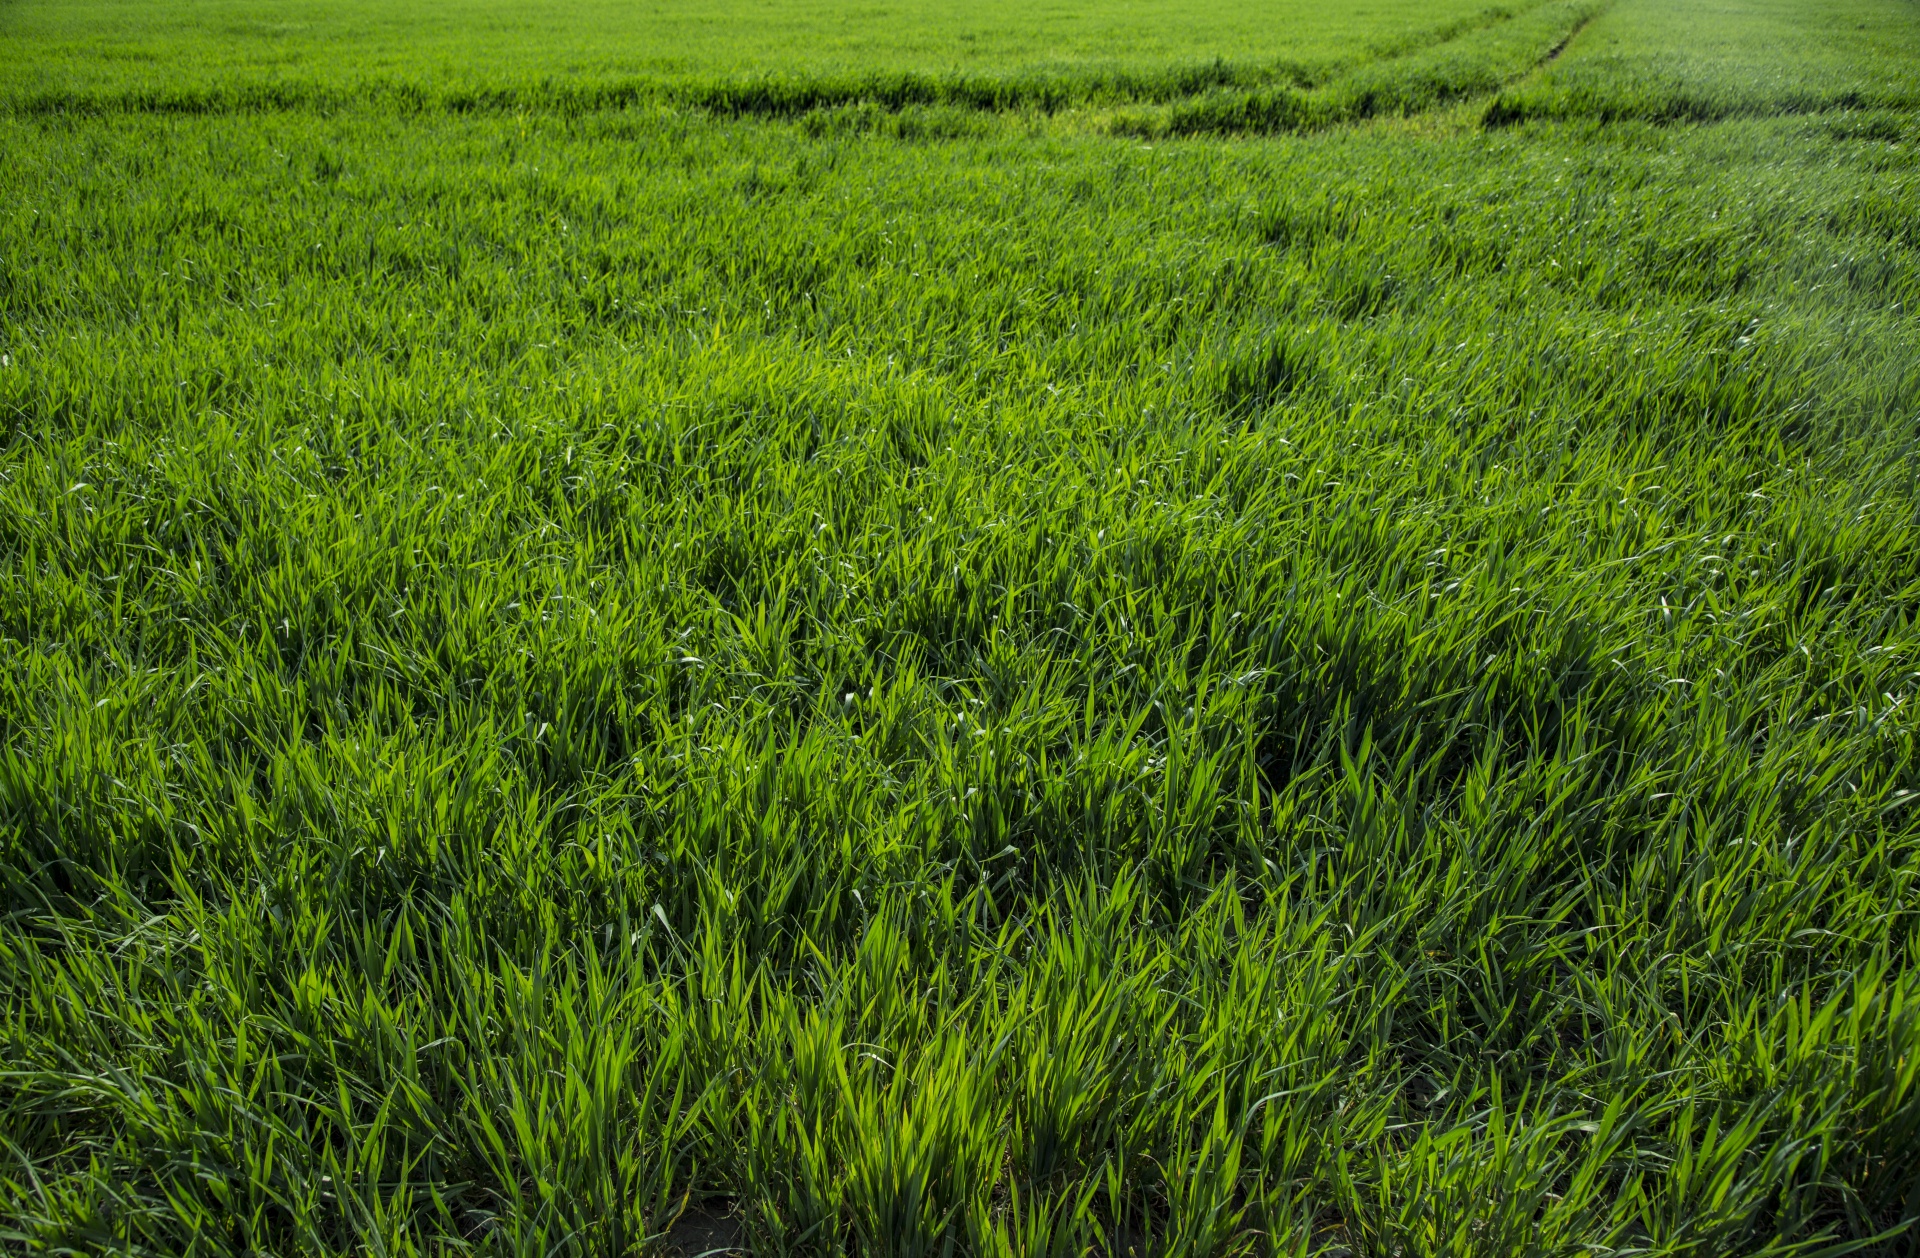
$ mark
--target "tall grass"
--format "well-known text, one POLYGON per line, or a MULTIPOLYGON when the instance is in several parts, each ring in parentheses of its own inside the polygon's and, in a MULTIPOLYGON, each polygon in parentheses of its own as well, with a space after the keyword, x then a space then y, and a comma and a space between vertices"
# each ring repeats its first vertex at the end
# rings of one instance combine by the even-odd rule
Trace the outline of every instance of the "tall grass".
MULTIPOLYGON (((1920 246, 1910 114, 1898 106, 1677 127, 1588 119, 1495 130, 1386 121, 1269 139, 1126 139, 955 106, 849 103, 784 120, 676 107, 403 112, 384 99, 330 111, 17 113, 0 122, 0 945, 0 1235, 24 1253, 626 1253, 665 1250, 686 1215, 729 1216, 755 1253, 1555 1254, 1904 1252, 1920 1203, 1915 763, 1920 246)), ((1463 49, 1503 44, 1547 8, 1457 34, 1463 49)))

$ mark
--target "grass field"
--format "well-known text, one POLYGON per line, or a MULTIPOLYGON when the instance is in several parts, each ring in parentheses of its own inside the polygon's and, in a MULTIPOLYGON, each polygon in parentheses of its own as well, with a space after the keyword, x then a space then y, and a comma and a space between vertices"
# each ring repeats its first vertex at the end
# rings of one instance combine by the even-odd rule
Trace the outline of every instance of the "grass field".
POLYGON ((343 0, 22 1, 0 10, 0 1248, 29 1254, 623 1254, 741 1245, 757 1255, 1796 1255, 1913 1252, 1920 1231, 1920 395, 1920 11, 1911 0, 1527 0, 1501 8, 1385 0, 959 6, 343 0))
POLYGON ((836 6, 801 0, 651 0, 578 0, 545 8, 490 0, 421 0, 401 7, 358 0, 180 0, 169 9, 117 0, 77 4, 38 2, 16 9, 4 45, 19 51, 9 75, 18 90, 181 93, 193 89, 257 87, 363 89, 371 84, 424 92, 525 85, 558 77, 583 88, 754 80, 864 80, 901 73, 994 80, 1033 75, 1065 89, 1116 75, 1153 82, 1228 61, 1239 75, 1309 79, 1375 57, 1425 46, 1498 19, 1484 0, 1362 0, 1358 8, 1296 0, 1263 0, 1243 5, 1155 0, 1104 5, 892 0, 836 6))

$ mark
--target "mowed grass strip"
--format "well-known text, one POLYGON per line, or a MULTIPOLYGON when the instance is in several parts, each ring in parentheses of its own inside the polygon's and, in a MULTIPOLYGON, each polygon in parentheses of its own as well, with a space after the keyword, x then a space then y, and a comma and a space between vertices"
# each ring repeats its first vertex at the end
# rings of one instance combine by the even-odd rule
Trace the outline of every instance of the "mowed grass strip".
POLYGON ((1783 1254, 1910 1245, 1920 1161, 1915 768, 1920 242, 1912 114, 1895 105, 1674 127, 1636 121, 1388 122, 1278 139, 1121 139, 970 108, 847 106, 777 122, 646 105, 579 112, 406 113, 385 102, 325 112, 9 116, 0 129, 0 674, 0 1233, 25 1252, 649 1252, 690 1212, 727 1217, 755 1253, 1783 1254))

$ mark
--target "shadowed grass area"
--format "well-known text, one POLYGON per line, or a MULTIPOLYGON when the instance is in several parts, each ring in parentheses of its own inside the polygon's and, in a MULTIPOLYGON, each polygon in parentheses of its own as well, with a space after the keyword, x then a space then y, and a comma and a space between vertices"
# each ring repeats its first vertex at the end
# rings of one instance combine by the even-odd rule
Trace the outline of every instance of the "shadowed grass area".
POLYGON ((16 110, 0 122, 0 1236, 24 1253, 654 1253, 685 1210, 729 1218, 755 1253, 1542 1255, 1905 1252, 1920 1196, 1915 612, 1920 611, 1920 176, 1912 111, 1897 103, 1681 125, 1592 116, 1487 130, 1475 101, 1543 91, 1632 0, 1602 14, 1547 4, 1286 91, 1333 105, 1302 134, 1265 137, 1224 88, 1082 119, 855 96, 782 119, 646 98, 521 112, 295 100, 265 111, 16 110))

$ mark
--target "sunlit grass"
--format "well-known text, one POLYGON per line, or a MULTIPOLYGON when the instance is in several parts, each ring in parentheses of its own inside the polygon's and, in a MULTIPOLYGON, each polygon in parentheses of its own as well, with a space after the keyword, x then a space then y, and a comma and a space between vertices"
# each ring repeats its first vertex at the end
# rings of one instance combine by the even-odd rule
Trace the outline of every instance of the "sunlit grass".
MULTIPOLYGON (((262 81, 117 81, 11 102, 0 136, 0 1236, 24 1253, 625 1253, 660 1249, 683 1213, 729 1217, 755 1253, 1555 1255, 1906 1252, 1920 1190, 1915 724, 1920 528, 1920 167, 1910 102, 1756 97, 1706 127, 1556 96, 1591 33, 1666 20, 1620 7, 1537 6, 1297 82, 1183 82, 1130 94, 1074 69, 1059 101, 975 99, 937 75, 897 99, 823 72, 734 107, 501 72, 495 96, 250 97, 262 81)), ((1579 72, 1623 100, 1639 72, 1618 59, 1579 72)), ((1748 58, 1795 64, 1792 45, 1726 36, 1748 58)), ((1818 73, 1877 82, 1868 52, 1818 73)))

